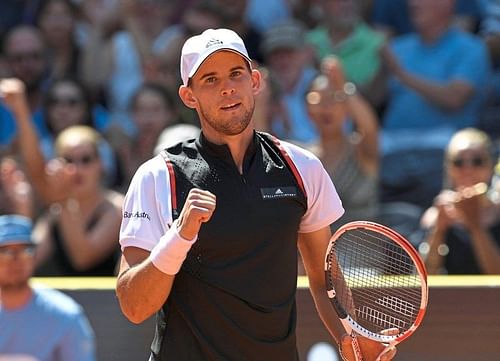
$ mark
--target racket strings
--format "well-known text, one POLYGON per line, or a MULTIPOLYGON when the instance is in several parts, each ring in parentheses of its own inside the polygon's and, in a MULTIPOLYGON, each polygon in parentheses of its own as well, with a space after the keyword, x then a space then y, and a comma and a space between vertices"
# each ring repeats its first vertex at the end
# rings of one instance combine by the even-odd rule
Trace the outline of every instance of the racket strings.
POLYGON ((419 312, 422 295, 422 280, 416 271, 413 263, 406 250, 384 235, 374 231, 354 229, 345 232, 336 242, 328 259, 330 265, 336 259, 339 267, 330 266, 331 278, 340 304, 353 316, 360 325, 376 333, 389 328, 398 328, 401 333, 409 329, 414 323, 419 312))

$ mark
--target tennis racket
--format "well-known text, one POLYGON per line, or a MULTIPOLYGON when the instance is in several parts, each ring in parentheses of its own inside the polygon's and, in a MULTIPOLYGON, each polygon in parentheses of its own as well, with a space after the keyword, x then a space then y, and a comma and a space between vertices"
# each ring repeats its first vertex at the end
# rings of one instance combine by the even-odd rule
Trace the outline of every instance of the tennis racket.
POLYGON ((361 335, 389 346, 394 346, 412 335, 421 323, 425 313, 428 299, 427 275, 424 264, 414 247, 401 235, 387 227, 373 222, 357 221, 348 223, 339 228, 331 238, 325 257, 325 276, 328 296, 346 331, 353 339, 353 348, 357 361, 364 361, 356 335, 361 335))

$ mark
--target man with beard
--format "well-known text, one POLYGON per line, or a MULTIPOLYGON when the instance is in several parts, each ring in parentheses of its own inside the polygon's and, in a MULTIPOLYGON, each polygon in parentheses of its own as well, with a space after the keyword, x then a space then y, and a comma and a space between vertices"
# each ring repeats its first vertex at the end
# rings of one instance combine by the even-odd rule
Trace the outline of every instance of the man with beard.
MULTIPOLYGON (((149 217, 123 217, 120 239, 123 254, 117 284, 117 294, 122 311, 130 321, 139 324, 157 312, 156 334, 152 344, 150 360, 262 360, 290 361, 298 360, 295 331, 296 323, 297 245, 301 253, 309 279, 311 291, 322 319, 334 339, 338 342, 346 360, 354 360, 350 336, 346 335, 327 297, 323 269, 325 251, 330 237, 330 224, 342 215, 343 208, 331 180, 317 158, 303 149, 255 131, 252 117, 262 78, 260 72, 254 69, 242 39, 230 29, 210 29, 185 41, 181 54, 181 85, 178 93, 186 106, 197 111, 202 130, 198 138, 182 142, 167 149, 141 166, 132 180, 123 209, 126 214, 145 214, 149 217)), ((381 361, 391 360, 396 350, 360 337, 361 347, 366 360, 374 360, 382 352, 381 361)))
POLYGON ((5 215, 0 217, 0 326, 0 359, 40 361, 50 360, 71 361, 95 361, 94 339, 93 332, 80 306, 68 296, 56 290, 32 288, 29 284, 35 265, 35 244, 31 238, 32 224, 28 218, 16 215, 5 215))

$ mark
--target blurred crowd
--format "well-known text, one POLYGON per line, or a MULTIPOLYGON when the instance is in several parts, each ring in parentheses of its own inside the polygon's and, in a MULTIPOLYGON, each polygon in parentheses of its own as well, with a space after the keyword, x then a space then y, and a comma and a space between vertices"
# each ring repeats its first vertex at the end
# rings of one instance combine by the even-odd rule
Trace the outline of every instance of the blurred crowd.
POLYGON ((500 141, 500 2, 491 0, 2 0, 0 6, 0 215, 22 215, 33 221, 33 239, 37 245, 34 274, 40 276, 114 276, 119 256, 118 236, 123 198, 133 174, 142 163, 175 142, 198 136, 199 124, 195 113, 181 104, 177 91, 180 84, 180 51, 185 39, 208 28, 227 27, 241 34, 256 67, 263 72, 265 83, 257 99, 254 121, 258 129, 303 146, 319 157, 333 180, 347 212, 332 228, 352 220, 371 220, 387 224, 407 236, 424 257, 431 273, 500 273, 500 168, 497 164, 500 141))

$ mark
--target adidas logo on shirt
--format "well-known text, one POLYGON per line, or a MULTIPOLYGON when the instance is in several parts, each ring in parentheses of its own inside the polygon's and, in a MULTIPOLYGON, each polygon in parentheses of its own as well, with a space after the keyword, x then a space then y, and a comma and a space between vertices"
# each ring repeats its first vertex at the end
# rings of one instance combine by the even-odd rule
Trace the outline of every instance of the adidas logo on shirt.
POLYGON ((292 198, 297 196, 297 191, 296 187, 275 187, 271 188, 261 188, 261 195, 264 200, 271 199, 288 198, 292 198))

